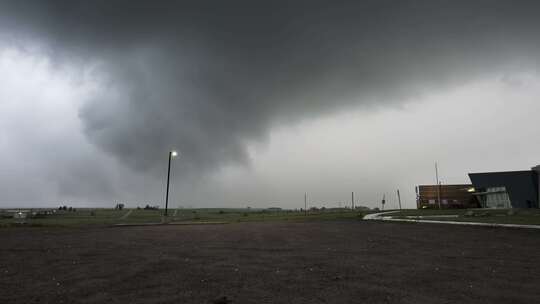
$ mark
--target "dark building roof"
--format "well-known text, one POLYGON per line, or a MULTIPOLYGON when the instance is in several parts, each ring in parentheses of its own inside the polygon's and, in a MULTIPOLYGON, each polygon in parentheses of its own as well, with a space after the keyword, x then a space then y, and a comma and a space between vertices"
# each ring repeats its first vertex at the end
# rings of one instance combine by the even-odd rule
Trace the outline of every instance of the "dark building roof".
POLYGON ((505 187, 513 208, 523 208, 538 207, 538 177, 537 173, 531 170, 525 171, 492 172, 482 173, 468 173, 473 185, 478 192, 481 189, 497 187, 505 187))

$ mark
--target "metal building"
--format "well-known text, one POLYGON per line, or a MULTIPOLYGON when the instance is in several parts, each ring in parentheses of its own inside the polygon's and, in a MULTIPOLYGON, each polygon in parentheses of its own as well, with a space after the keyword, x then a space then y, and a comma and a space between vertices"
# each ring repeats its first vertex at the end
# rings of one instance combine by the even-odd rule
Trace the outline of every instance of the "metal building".
POLYGON ((475 173, 468 174, 470 178, 475 190, 474 194, 477 198, 483 208, 539 208, 540 195, 539 192, 539 180, 540 166, 536 166, 531 170, 499 172, 475 173))

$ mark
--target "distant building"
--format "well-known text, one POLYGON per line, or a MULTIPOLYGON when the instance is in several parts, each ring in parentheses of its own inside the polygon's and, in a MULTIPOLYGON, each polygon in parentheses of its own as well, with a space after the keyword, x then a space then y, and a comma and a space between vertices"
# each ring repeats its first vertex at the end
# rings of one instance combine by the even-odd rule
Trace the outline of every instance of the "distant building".
POLYGON ((496 172, 478 173, 470 173, 469 175, 475 190, 474 194, 477 198, 483 208, 539 208, 540 195, 539 193, 540 183, 539 179, 540 171, 540 166, 535 166, 531 170, 519 171, 496 172))
POLYGON ((19 209, 15 210, 6 210, 7 214, 10 214, 12 218, 19 219, 23 219, 27 218, 29 213, 30 213, 30 210, 22 210, 19 209))
POLYGON ((474 208, 479 206, 477 199, 472 193, 473 185, 469 184, 454 184, 450 185, 420 185, 416 187, 417 201, 417 209, 424 209, 428 208, 433 209, 439 209, 439 197, 440 199, 440 208, 445 209, 474 208))
POLYGON ((25 210, 17 209, 13 209, 11 210, 3 210, 0 214, 0 218, 13 218, 20 219, 31 218, 42 217, 53 214, 57 211, 54 209, 33 209, 25 210))

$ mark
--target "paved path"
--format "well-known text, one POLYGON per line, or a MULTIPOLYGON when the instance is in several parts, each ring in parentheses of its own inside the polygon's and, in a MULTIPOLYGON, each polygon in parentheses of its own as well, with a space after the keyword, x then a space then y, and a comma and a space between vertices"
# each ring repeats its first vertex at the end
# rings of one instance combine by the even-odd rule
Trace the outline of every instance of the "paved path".
POLYGON ((128 212, 121 217, 120 216, 120 220, 123 220, 128 218, 126 217, 130 217, 129 216, 133 211, 133 209, 130 209, 128 212))
POLYGON ((368 214, 363 217, 364 220, 382 220, 383 215, 388 214, 390 214, 398 212, 399 211, 386 211, 388 212, 383 212, 368 214))
POLYGON ((540 225, 531 225, 509 224, 490 223, 474 222, 448 221, 431 220, 419 219, 410 219, 394 218, 388 215, 398 212, 399 211, 391 211, 387 212, 384 212, 369 214, 363 217, 364 220, 379 220, 383 221, 404 222, 413 222, 426 223, 439 224, 462 225, 476 226, 499 227, 520 228, 533 229, 540 229, 540 225))

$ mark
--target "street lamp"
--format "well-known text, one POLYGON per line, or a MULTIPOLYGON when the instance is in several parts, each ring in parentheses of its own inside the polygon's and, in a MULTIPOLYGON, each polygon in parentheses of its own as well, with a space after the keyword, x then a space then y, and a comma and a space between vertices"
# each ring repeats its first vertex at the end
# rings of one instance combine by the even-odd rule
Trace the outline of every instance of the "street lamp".
POLYGON ((174 150, 173 150, 169 152, 168 167, 167 179, 166 194, 165 214, 165 216, 167 216, 168 208, 169 187, 170 175, 171 164, 171 160, 172 158, 177 156, 178 154, 178 152, 174 150))

